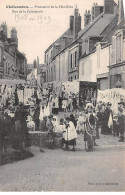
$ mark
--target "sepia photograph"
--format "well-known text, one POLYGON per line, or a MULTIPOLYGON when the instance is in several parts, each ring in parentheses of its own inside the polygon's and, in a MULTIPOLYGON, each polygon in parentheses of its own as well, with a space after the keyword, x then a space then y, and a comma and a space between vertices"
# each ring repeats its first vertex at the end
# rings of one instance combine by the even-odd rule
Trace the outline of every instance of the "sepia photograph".
POLYGON ((0 192, 125 192, 125 0, 19 0, 0 0, 0 192))

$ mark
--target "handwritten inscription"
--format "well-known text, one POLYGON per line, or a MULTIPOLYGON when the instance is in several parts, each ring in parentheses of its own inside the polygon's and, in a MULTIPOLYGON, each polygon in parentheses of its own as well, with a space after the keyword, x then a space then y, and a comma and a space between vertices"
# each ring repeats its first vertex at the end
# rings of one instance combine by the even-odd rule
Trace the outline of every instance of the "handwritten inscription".
POLYGON ((51 21, 51 17, 49 16, 39 15, 35 16, 31 16, 27 14, 22 15, 18 14, 15 14, 15 19, 16 23, 20 22, 21 21, 26 21, 27 20, 33 22, 34 21, 38 21, 39 23, 40 24, 44 22, 44 23, 49 24, 51 21))

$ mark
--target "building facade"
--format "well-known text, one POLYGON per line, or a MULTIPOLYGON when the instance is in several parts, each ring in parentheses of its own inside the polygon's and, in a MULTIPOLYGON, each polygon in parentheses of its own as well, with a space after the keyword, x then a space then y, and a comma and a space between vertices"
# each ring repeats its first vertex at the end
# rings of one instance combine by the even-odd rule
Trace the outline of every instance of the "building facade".
MULTIPOLYGON (((59 81, 67 81, 72 77, 69 77, 69 72, 72 71, 70 67, 69 66, 69 62, 74 63, 74 59, 76 54, 75 55, 73 50, 72 61, 69 61, 72 51, 71 52, 72 42, 77 39, 78 33, 81 29, 81 16, 80 16, 78 8, 76 7, 74 11, 74 15, 70 16, 69 25, 69 29, 60 36, 55 42, 51 44, 47 50, 45 51, 45 55, 46 73, 46 82, 59 81), (70 45, 70 49, 69 47, 70 45)), ((77 77, 78 75, 78 70, 77 72, 77 77)))
POLYGON ((101 90, 105 90, 109 88, 124 88, 125 90, 125 29, 120 29, 116 31, 112 37, 112 41, 108 44, 103 42, 96 45, 96 50, 85 57, 81 58, 79 61, 79 80, 82 81, 86 81, 97 82, 98 84, 98 88, 101 90))
MULTIPOLYGON (((104 0, 104 6, 100 6, 95 3, 92 8, 91 13, 87 10, 84 15, 84 29, 81 29, 81 17, 77 6, 74 11, 74 15, 70 17, 70 26, 68 30, 53 43, 50 46, 45 52, 46 75, 46 82, 61 81, 61 82, 66 81, 71 81, 81 79, 79 78, 80 72, 80 65, 79 63, 81 58, 85 58, 92 53, 96 51, 97 47, 97 43, 101 42, 101 47, 105 46, 111 42, 111 38, 118 27, 118 22, 120 25, 123 14, 124 13, 120 11, 123 9, 123 2, 120 0, 118 5, 112 0, 104 0)), ((87 79, 96 81, 96 74, 93 79, 88 77, 92 76, 90 75, 86 76, 87 79)), ((94 59, 96 55, 93 54, 94 59)), ((106 49, 102 51, 106 52, 106 49)), ((91 64, 88 65, 91 66, 91 64)))
POLYGON ((18 43, 17 32, 15 28, 12 28, 11 32, 11 36, 9 39, 7 36, 7 27, 6 23, 2 23, 2 24, 0 27, 0 79, 21 79, 26 80, 27 61, 25 54, 21 53, 18 49, 18 43))
POLYGON ((116 32, 112 38, 112 49, 111 58, 110 63, 111 61, 109 68, 109 74, 110 82, 109 87, 112 88, 124 88, 125 90, 125 27, 124 25, 124 29, 120 29, 116 31, 116 32))

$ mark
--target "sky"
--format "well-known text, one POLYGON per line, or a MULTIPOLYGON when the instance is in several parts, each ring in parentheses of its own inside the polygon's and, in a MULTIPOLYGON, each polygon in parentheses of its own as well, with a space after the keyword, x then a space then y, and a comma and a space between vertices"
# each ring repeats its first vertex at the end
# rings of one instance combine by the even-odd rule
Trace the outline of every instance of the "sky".
MULTIPOLYGON (((40 63, 44 63, 44 53, 47 48, 62 34, 69 28, 69 15, 73 15, 76 4, 79 9, 79 12, 82 17, 82 29, 84 26, 84 19, 83 17, 85 10, 90 10, 94 2, 96 2, 100 5, 103 5, 104 1, 105 0, 19 0, 0 0, 0 24, 4 21, 6 21, 8 28, 8 37, 10 37, 10 32, 13 26, 17 29, 18 41, 18 50, 26 54, 28 64, 29 63, 33 63, 34 59, 38 58, 39 56, 39 61, 40 63), (8 8, 5 6, 27 6, 30 8, 8 8), (29 13, 29 11, 39 11, 42 13, 29 13), (37 6, 44 6, 44 8, 41 8, 37 6), (63 7, 66 6, 67 8, 63 7), (21 12, 22 10, 22 13, 18 13, 21 12)), ((125 8, 125 0, 123 0, 124 6, 125 8)), ((115 0, 116 2, 119 0, 115 0)))

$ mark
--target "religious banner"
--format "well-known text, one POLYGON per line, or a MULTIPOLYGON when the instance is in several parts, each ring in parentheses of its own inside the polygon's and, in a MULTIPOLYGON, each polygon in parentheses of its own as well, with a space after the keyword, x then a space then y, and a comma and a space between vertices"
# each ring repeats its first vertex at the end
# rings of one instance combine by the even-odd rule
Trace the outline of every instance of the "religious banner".
POLYGON ((78 94, 79 92, 79 82, 77 81, 69 82, 68 80, 67 82, 63 82, 62 85, 62 92, 66 93, 67 94, 78 94))
POLYGON ((97 102, 101 101, 106 103, 108 102, 112 103, 112 107, 114 111, 117 111, 118 107, 118 102, 120 102, 120 99, 125 99, 125 89, 118 88, 114 88, 112 89, 108 89, 104 91, 98 90, 97 101, 97 102))
POLYGON ((60 82, 53 82, 53 94, 60 95, 62 91, 62 83, 60 82))

